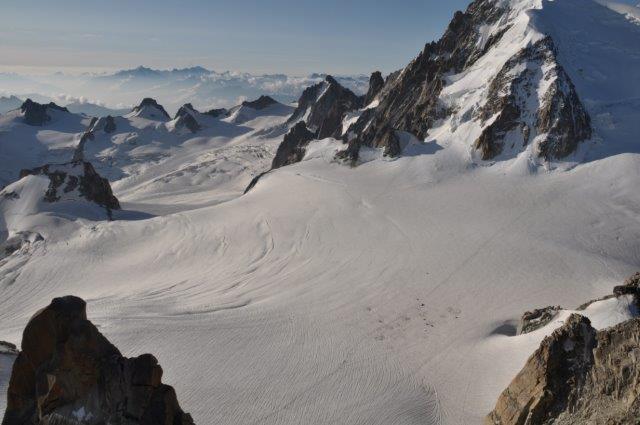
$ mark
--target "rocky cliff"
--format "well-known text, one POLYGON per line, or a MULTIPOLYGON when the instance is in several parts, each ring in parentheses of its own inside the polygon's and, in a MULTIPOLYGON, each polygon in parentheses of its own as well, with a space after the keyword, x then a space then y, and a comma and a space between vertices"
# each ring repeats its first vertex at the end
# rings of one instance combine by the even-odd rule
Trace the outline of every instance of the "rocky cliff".
MULTIPOLYGON (((528 11, 516 9, 522 2, 498 2, 490 0, 476 0, 463 12, 457 12, 440 40, 426 44, 422 52, 405 68, 388 79, 378 96, 379 104, 372 112, 361 116, 348 139, 349 147, 341 156, 356 160, 361 146, 383 147, 385 155, 396 156, 400 154, 395 133, 401 131, 410 133, 420 140, 424 140, 430 129, 448 119, 453 119, 454 126, 473 121, 479 130, 479 136, 462 141, 478 152, 481 160, 494 159, 507 148, 520 152, 529 144, 534 144, 536 155, 545 160, 563 158, 574 151, 579 143, 591 137, 590 119, 569 76, 559 63, 553 40, 549 36, 544 37, 529 25, 519 29, 517 34, 509 33, 528 11), (462 96, 459 89, 453 102, 443 95, 444 90, 468 74, 473 74, 470 84, 478 84, 479 79, 486 82, 469 90, 468 95, 462 96), (505 53, 514 48, 511 39, 515 36, 532 42, 521 43, 522 47, 504 62, 505 53), (483 75, 474 67, 481 60, 485 62, 483 75), (503 40, 504 34, 510 34, 507 40, 503 40)), ((467 138, 476 131, 465 134, 467 138)))
POLYGON ((61 107, 52 102, 48 104, 40 104, 29 99, 28 99, 21 105, 20 109, 24 117, 24 122, 29 125, 34 126, 41 126, 50 121, 51 120, 50 111, 54 111, 69 112, 67 108, 61 107))
POLYGON ((49 186, 47 191, 44 196, 45 202, 55 202, 61 199, 62 196, 70 196, 75 195, 102 206, 106 208, 109 215, 111 211, 120 209, 120 205, 118 199, 114 196, 108 180, 100 176, 89 162, 78 161, 62 164, 49 164, 32 169, 26 169, 21 171, 20 178, 30 175, 40 175, 49 177, 49 186))
POLYGON ((14 363, 8 390, 8 402, 2 425, 102 425, 106 424, 139 425, 191 425, 194 420, 180 408, 174 388, 162 383, 162 369, 154 356, 148 353, 135 358, 124 358, 119 350, 109 342, 87 318, 85 302, 80 298, 68 296, 61 298, 56 298, 46 307, 35 314, 28 323, 23 334, 21 350, 14 363))

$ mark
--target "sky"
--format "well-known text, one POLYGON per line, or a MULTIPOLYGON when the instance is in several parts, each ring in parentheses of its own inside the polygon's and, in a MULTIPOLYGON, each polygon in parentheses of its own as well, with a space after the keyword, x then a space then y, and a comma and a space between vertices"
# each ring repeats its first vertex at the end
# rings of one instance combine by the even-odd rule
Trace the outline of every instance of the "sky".
POLYGON ((320 72, 339 74, 368 73, 375 69, 390 72, 403 66, 420 51, 426 42, 440 36, 456 10, 465 8, 470 0, 399 0, 393 1, 349 0, 188 0, 184 1, 166 0, 100 0, 2 0, 0 19, 0 70, 40 69, 45 70, 109 70, 135 67, 142 65, 157 68, 170 68, 200 65, 218 71, 230 70, 257 73, 284 73, 298 75, 320 72))

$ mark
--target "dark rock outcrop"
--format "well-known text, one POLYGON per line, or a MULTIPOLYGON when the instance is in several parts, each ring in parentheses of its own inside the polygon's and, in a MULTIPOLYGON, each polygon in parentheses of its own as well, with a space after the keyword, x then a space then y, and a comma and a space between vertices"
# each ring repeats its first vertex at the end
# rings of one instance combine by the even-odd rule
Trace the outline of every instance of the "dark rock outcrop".
POLYGON ((161 381, 163 372, 155 357, 147 353, 135 358, 125 358, 98 330, 87 318, 85 302, 80 298, 68 296, 54 299, 51 304, 38 312, 31 319, 24 330, 20 352, 14 363, 8 390, 7 406, 2 425, 69 425, 81 423, 87 425, 119 424, 126 425, 193 425, 192 417, 180 408, 174 389, 161 381))
POLYGON ((68 193, 76 190, 80 196, 88 200, 106 208, 109 215, 111 211, 120 209, 119 201, 114 195, 107 179, 100 176, 89 162, 78 161, 62 164, 49 164, 33 169, 28 169, 20 171, 20 178, 30 175, 44 175, 48 177, 50 181, 48 189, 45 195, 44 200, 48 202, 55 202, 59 200, 62 193, 68 193))
POLYGON ((192 133, 196 133, 202 128, 194 116, 198 113, 197 112, 190 103, 189 103, 182 106, 177 112, 174 119, 177 120, 175 126, 179 129, 184 128, 188 129, 192 133))
POLYGON ((261 110, 278 103, 278 102, 269 96, 264 95, 253 101, 246 101, 242 102, 242 106, 248 107, 257 110, 261 110))
POLYGON ((561 309, 561 306, 550 306, 525 312, 519 322, 517 332, 518 335, 532 332, 545 326, 553 320, 561 309))
POLYGON ((331 76, 327 76, 324 81, 305 89, 298 102, 298 106, 287 122, 290 126, 304 119, 308 129, 315 133, 315 138, 320 139, 331 137, 340 138, 342 134, 342 124, 344 116, 348 112, 361 108, 363 99, 354 94, 351 90, 344 88, 331 76))
POLYGON ((115 120, 113 116, 109 115, 105 117, 93 118, 89 126, 89 130, 94 133, 99 131, 103 131, 108 134, 115 132, 117 128, 115 120))
POLYGON ((365 96, 363 105, 366 106, 370 104, 380 92, 384 86, 385 82, 380 71, 376 71, 372 73, 370 78, 368 91, 365 96))
POLYGON ((539 349, 530 357, 522 370, 501 395, 494 410, 487 416, 485 423, 499 425, 552 424, 627 424, 636 423, 640 414, 640 364, 637 360, 640 355, 640 319, 633 319, 600 331, 594 329, 587 318, 574 313, 562 327, 543 340, 539 349))
POLYGON ((581 102, 569 77, 561 66, 557 64, 557 53, 551 37, 547 37, 521 51, 507 62, 491 83, 487 102, 478 114, 483 124, 493 119, 490 125, 486 126, 474 145, 480 152, 483 160, 493 159, 503 151, 505 138, 507 134, 518 138, 520 145, 525 146, 538 137, 537 144, 540 156, 547 160, 562 158, 574 151, 579 143, 591 137, 591 129, 590 118, 581 102), (551 81, 544 94, 542 104, 538 105, 534 115, 527 112, 528 105, 538 103, 537 85, 541 81, 551 81))
POLYGON ((48 114, 48 110, 55 110, 65 112, 69 112, 67 108, 61 107, 52 102, 48 104, 40 104, 29 99, 27 99, 22 105, 20 109, 24 116, 24 122, 29 125, 34 126, 41 126, 50 121, 52 117, 48 114))
POLYGON ((203 113, 206 115, 213 116, 211 117, 217 118, 222 116, 226 116, 228 114, 228 110, 224 108, 220 108, 216 109, 212 109, 203 113))
POLYGON ((160 116, 158 117, 166 120, 170 120, 170 116, 163 107, 162 105, 158 104, 156 100, 151 98, 144 98, 141 103, 137 106, 133 108, 133 112, 138 113, 145 110, 145 109, 150 110, 156 110, 160 116))
POLYGON ((5 341, 0 341, 0 354, 18 355, 16 354, 20 353, 15 344, 10 343, 5 341))
POLYGON ((276 169, 288 165, 301 161, 305 153, 305 149, 309 142, 315 139, 315 134, 307 129, 307 127, 304 121, 300 121, 286 134, 283 141, 278 148, 272 164, 272 169, 276 169))

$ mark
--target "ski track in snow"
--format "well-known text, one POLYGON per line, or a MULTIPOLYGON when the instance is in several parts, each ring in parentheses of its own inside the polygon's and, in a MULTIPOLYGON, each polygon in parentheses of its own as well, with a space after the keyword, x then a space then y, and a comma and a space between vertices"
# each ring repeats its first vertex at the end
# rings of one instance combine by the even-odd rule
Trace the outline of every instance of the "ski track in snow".
MULTIPOLYGON (((99 172, 109 175, 124 209, 110 222, 45 213, 7 211, 8 230, 37 229, 46 239, 23 252, 0 259, 0 339, 17 343, 30 316, 56 296, 73 294, 88 300, 88 316, 125 356, 153 353, 165 370, 164 381, 175 386, 181 405, 200 424, 478 424, 545 335, 560 325, 567 312, 588 300, 604 296, 640 265, 640 193, 640 155, 637 146, 637 86, 604 93, 598 87, 613 84, 595 58, 586 60, 582 51, 563 51, 584 35, 585 28, 574 28, 558 38, 559 55, 588 106, 599 138, 559 166, 522 173, 513 170, 530 153, 490 166, 473 166, 467 141, 474 133, 461 121, 457 140, 445 122, 427 138, 443 149, 421 151, 419 143, 411 147, 413 154, 390 161, 371 151, 371 160, 353 169, 332 161, 338 141, 313 141, 303 162, 268 173, 247 196, 241 193, 252 177, 268 168, 280 138, 262 138, 270 126, 281 126, 287 116, 247 115, 240 129, 230 122, 212 121, 204 136, 172 136, 167 125, 136 117, 120 122, 128 131, 115 140, 102 135, 88 148, 99 172), (528 309, 559 304, 568 310, 550 325, 529 335, 509 336, 504 332, 528 309)), ((22 159, 30 166, 40 165, 42 158, 60 158, 72 151, 83 126, 75 119, 55 121, 57 131, 16 130, 30 148, 22 159)), ((464 96, 478 103, 485 77, 480 66, 452 79, 442 96, 464 96)), ((577 0, 543 2, 546 8, 526 16, 555 32, 577 0)), ((630 306, 608 301, 584 311, 596 323, 607 326, 625 318, 630 306)), ((603 7, 607 18, 592 26, 594 31, 634 24, 603 7)), ((4 410, 10 360, 0 354, 0 410, 4 410)), ((591 49, 610 52, 614 36, 591 49)), ((0 161, 15 156, 14 145, 0 152, 0 161)), ((515 40, 512 50, 535 37, 530 33, 515 40)), ((589 22, 603 11, 578 11, 589 22)), ((638 63, 639 58, 625 56, 625 67, 638 63)), ((3 170, 0 179, 9 180, 16 172, 3 170)), ((0 126, 11 126, 11 116, 2 116, 0 126)), ((509 57, 497 53, 497 64, 509 57)), ((519 20, 513 31, 527 25, 519 20)))

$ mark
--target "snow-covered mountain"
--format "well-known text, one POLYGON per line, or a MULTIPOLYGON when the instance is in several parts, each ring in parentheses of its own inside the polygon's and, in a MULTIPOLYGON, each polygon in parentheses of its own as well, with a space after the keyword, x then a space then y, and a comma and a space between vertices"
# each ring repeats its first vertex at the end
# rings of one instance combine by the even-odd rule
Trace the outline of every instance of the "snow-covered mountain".
MULTIPOLYGON (((12 250, 0 259, 0 340, 17 343, 30 316, 57 296, 74 294, 88 300, 90 319, 110 341, 128 353, 153 352, 163 366, 165 380, 174 384, 182 407, 193 415, 195 423, 250 424, 480 424, 539 343, 575 311, 591 318, 592 333, 638 315, 626 297, 607 298, 613 287, 640 266, 640 195, 636 189, 640 173, 640 26, 621 8, 593 0, 475 0, 466 11, 457 13, 441 39, 430 43, 404 68, 384 78, 376 72, 359 91, 338 78, 313 75, 294 107, 264 88, 267 82, 289 81, 272 76, 259 79, 251 87, 260 93, 227 109, 211 109, 193 99, 206 88, 250 77, 209 75, 203 69, 158 71, 143 68, 103 78, 104 89, 131 90, 137 106, 125 115, 92 119, 51 104, 27 104, 0 117, 2 242, 12 250), (86 173, 85 163, 108 184, 121 208, 105 218, 105 206, 86 197, 66 177, 86 173), (172 92, 172 106, 136 91, 139 78, 161 87, 168 75, 186 83, 172 92), (522 313, 549 305, 549 320, 532 333, 517 332, 522 313), (63 183, 41 172, 19 173, 22 169, 41 170, 67 170, 63 183), (63 194, 60 205, 43 200, 52 184, 63 194), (600 300, 579 309, 588 299, 600 300)), ((0 391, 6 391, 8 372, 0 367, 0 391)))

